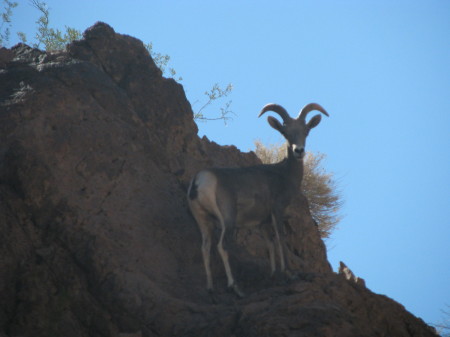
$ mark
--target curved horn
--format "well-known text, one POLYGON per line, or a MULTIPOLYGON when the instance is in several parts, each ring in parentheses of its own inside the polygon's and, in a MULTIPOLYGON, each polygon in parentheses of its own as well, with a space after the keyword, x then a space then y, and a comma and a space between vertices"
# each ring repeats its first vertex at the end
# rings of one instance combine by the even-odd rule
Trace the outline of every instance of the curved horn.
POLYGON ((315 110, 319 111, 324 114, 324 115, 329 116, 329 115, 324 108, 320 105, 316 103, 310 103, 303 107, 298 116, 297 119, 301 119, 305 120, 308 113, 315 110))
POLYGON ((264 113, 268 111, 272 111, 278 113, 281 117, 283 119, 284 123, 287 123, 291 118, 286 110, 281 106, 277 104, 271 103, 266 105, 265 105, 258 116, 259 117, 263 115, 264 113))

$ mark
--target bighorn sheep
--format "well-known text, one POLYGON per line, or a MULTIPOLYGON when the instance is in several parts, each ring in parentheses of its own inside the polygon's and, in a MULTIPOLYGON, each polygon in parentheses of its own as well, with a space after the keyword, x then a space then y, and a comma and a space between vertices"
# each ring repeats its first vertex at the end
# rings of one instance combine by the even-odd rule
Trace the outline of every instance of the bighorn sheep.
POLYGON ((264 106, 258 117, 269 111, 276 112, 282 119, 284 123, 280 123, 276 118, 269 116, 268 121, 271 127, 280 132, 288 142, 287 158, 277 164, 265 164, 241 168, 214 168, 202 170, 195 175, 190 184, 188 192, 188 201, 190 209, 200 229, 202 237, 202 252, 207 281, 207 288, 210 292, 213 288, 212 276, 210 266, 210 252, 212 241, 212 232, 214 224, 218 222, 221 228, 221 234, 217 247, 225 268, 229 288, 233 289, 239 297, 244 295, 237 285, 232 273, 227 250, 235 228, 246 226, 260 226, 262 232, 268 243, 269 256, 272 274, 276 271, 274 235, 278 252, 281 272, 285 272, 285 261, 282 242, 280 236, 283 232, 281 228, 285 209, 299 189, 303 174, 303 158, 305 151, 305 142, 310 130, 318 125, 321 120, 321 115, 315 115, 307 124, 306 115, 315 109, 328 116, 324 108, 315 103, 310 103, 301 110, 297 118, 291 118, 287 112, 282 106, 275 104, 268 104, 264 106))

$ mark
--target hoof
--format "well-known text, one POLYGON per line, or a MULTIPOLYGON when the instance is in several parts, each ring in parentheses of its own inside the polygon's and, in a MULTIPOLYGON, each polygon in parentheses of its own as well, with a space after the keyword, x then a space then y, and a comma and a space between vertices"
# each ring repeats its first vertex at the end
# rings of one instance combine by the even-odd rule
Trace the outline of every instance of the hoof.
POLYGON ((238 284, 234 284, 230 286, 229 285, 229 289, 235 293, 239 298, 243 298, 245 297, 245 293, 236 285, 238 284))
POLYGON ((298 274, 296 273, 292 273, 291 271, 287 270, 286 269, 285 274, 288 280, 293 281, 298 280, 299 278, 298 274))
POLYGON ((215 293, 213 289, 207 289, 208 293, 208 296, 210 300, 213 304, 217 304, 218 302, 217 294, 215 293))
POLYGON ((286 270, 284 271, 277 271, 271 274, 271 278, 274 283, 277 284, 285 284, 298 279, 298 275, 289 271, 290 270, 286 270))

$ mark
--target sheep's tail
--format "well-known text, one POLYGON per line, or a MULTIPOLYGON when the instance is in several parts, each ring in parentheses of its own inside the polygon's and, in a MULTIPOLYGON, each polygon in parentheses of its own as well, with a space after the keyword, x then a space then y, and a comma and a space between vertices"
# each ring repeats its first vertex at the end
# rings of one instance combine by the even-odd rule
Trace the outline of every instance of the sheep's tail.
POLYGON ((188 192, 188 196, 190 200, 193 200, 197 198, 198 194, 197 186, 196 181, 196 175, 192 180, 189 187, 188 192))

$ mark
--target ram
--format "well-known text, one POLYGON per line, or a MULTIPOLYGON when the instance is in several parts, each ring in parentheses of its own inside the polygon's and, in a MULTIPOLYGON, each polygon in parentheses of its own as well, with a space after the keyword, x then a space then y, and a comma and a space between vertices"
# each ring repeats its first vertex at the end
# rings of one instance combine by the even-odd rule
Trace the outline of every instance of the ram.
POLYGON ((245 296, 235 281, 230 265, 228 251, 232 246, 233 234, 236 228, 254 226, 259 226, 268 243, 270 263, 272 274, 276 271, 276 261, 275 252, 278 251, 280 271, 285 272, 285 260, 281 235, 283 234, 282 225, 285 210, 293 197, 299 190, 303 174, 303 157, 305 153, 305 142, 310 130, 318 125, 322 119, 320 114, 314 116, 310 121, 306 123, 306 117, 309 112, 316 110, 328 116, 326 110, 317 103, 309 103, 301 110, 297 118, 291 118, 285 109, 277 104, 268 104, 263 108, 258 117, 269 111, 275 112, 283 119, 283 125, 275 117, 269 116, 268 121, 271 127, 281 133, 288 142, 287 157, 279 163, 271 164, 265 164, 241 168, 213 168, 202 170, 195 175, 190 184, 188 192, 188 201, 190 209, 199 227, 202 237, 202 252, 207 281, 207 290, 214 290, 210 264, 210 253, 214 226, 219 223, 221 232, 217 247, 225 268, 228 286, 239 296, 245 296))

